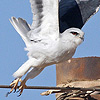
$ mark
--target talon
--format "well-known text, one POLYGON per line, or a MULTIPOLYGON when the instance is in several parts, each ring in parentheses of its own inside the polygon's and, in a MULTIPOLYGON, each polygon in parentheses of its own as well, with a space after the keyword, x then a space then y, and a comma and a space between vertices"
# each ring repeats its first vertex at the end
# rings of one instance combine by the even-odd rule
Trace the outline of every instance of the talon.
POLYGON ((18 96, 18 97, 21 96, 21 95, 23 91, 26 86, 25 83, 26 81, 23 80, 20 85, 18 92, 20 92, 18 96))
POLYGON ((20 90, 17 90, 16 93, 20 92, 20 90))
POLYGON ((20 94, 16 97, 20 97, 22 95, 20 94))
POLYGON ((12 82, 10 85, 12 87, 10 91, 10 93, 9 91, 6 95, 6 98, 11 92, 12 94, 13 89, 15 94, 16 91, 18 86, 19 81, 20 82, 21 82, 23 81, 19 78, 18 78, 13 81, 12 82))
POLYGON ((9 97, 7 96, 11 93, 10 92, 6 92, 8 93, 4 96, 7 97, 9 97))

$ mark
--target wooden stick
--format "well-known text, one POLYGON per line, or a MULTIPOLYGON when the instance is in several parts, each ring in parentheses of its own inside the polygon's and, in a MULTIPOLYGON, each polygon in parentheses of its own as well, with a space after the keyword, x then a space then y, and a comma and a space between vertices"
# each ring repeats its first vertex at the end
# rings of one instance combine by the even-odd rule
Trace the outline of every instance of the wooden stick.
MULTIPOLYGON (((55 90, 66 91, 71 90, 75 90, 88 91, 100 91, 100 88, 86 88, 72 87, 55 87, 41 86, 26 86, 25 90, 26 89, 46 89, 55 90)), ((11 86, 5 85, 0 85, 0 88, 13 88, 11 86)), ((19 87, 20 86, 16 87, 19 88, 19 87)))

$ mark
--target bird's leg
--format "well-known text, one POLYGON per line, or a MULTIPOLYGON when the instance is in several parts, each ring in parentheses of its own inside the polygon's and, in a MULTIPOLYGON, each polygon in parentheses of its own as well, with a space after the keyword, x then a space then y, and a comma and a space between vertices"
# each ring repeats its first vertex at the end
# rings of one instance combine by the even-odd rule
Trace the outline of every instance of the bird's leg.
POLYGON ((20 96, 21 95, 23 91, 26 86, 25 84, 26 82, 25 78, 22 82, 21 80, 21 82, 18 92, 20 92, 18 96, 20 96))
POLYGON ((22 93, 25 87, 26 89, 27 86, 25 84, 27 80, 35 77, 45 68, 41 68, 33 67, 28 73, 23 81, 21 82, 18 92, 20 92, 18 96, 20 96, 22 93))
POLYGON ((23 81, 20 79, 22 78, 17 78, 13 81, 12 82, 10 85, 12 87, 10 91, 10 93, 9 91, 6 95, 6 98, 11 92, 12 94, 13 89, 15 93, 18 86, 18 83, 23 81))

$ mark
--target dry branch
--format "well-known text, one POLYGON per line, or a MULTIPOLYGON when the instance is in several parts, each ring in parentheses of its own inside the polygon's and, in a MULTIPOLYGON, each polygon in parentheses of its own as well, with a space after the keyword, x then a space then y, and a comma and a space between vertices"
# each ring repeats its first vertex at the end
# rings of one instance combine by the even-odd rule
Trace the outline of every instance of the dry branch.
MULTIPOLYGON (((41 86, 26 86, 25 90, 26 89, 46 89, 55 90, 59 90, 65 92, 63 91, 74 90, 89 91, 100 91, 100 88, 86 88, 72 87, 55 87, 41 86)), ((0 85, 0 88, 13 88, 11 86, 5 85, 0 85)), ((19 88, 19 87, 20 86, 16 87, 19 88)))

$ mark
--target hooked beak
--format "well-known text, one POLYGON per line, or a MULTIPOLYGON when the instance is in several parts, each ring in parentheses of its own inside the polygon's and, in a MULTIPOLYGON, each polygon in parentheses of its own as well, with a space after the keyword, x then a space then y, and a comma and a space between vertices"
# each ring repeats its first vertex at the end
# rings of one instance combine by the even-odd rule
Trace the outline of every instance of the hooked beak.
POLYGON ((79 36, 80 39, 84 41, 84 37, 79 36))

